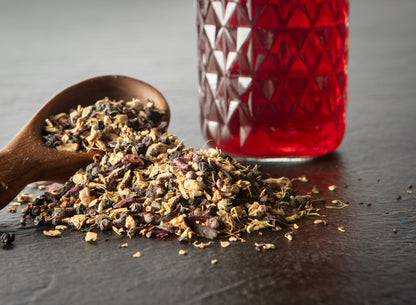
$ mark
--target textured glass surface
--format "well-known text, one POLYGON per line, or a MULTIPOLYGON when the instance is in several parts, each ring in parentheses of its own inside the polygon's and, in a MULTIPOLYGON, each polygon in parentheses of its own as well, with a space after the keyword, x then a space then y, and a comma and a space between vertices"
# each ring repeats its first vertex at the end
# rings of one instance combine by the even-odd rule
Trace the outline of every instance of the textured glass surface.
POLYGON ((348 18, 349 0, 277 0, 273 1, 251 0, 244 1, 208 0, 198 0, 197 15, 198 32, 201 126, 204 137, 209 140, 210 145, 232 154, 253 157, 302 157, 322 155, 335 150, 341 142, 345 129, 345 112, 347 96, 348 18))

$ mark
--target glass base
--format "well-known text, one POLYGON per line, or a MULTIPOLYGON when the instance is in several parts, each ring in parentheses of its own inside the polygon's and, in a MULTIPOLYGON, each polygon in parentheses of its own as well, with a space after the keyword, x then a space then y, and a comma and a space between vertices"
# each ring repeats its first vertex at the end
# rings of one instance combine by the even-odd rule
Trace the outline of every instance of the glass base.
POLYGON ((229 155, 235 159, 246 162, 253 163, 297 163, 308 162, 318 157, 248 157, 229 154, 229 155))

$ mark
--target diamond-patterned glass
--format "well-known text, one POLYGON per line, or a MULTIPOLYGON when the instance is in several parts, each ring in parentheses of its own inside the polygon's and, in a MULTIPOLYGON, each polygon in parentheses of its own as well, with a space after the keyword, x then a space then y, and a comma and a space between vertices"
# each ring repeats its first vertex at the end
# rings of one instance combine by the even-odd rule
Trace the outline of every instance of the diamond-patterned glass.
POLYGON ((197 0, 197 15, 199 59, 199 89, 202 133, 211 145, 231 154, 249 157, 317 156, 331 152, 339 146, 345 130, 345 111, 347 99, 348 16, 350 0, 197 0))

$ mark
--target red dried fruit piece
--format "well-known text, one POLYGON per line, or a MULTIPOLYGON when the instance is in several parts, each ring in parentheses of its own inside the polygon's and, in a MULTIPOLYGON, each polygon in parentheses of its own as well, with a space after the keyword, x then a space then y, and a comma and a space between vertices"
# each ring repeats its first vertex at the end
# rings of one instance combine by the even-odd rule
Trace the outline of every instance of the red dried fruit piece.
POLYGON ((132 203, 137 202, 137 198, 126 198, 122 200, 117 202, 113 203, 113 205, 112 205, 114 209, 126 207, 129 207, 132 203))
POLYGON ((123 165, 127 165, 130 164, 130 166, 134 168, 139 167, 145 167, 145 160, 142 158, 136 155, 132 154, 128 154, 123 157, 122 162, 123 165))

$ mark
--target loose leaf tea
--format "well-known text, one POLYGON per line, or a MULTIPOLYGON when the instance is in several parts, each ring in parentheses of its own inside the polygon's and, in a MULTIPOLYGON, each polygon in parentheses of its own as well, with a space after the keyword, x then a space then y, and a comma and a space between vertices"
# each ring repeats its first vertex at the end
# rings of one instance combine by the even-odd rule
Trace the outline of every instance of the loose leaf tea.
MULTIPOLYGON (((297 196, 289 178, 265 178, 257 166, 248 165, 236 160, 216 149, 196 149, 186 147, 180 139, 167 132, 167 123, 163 121, 164 113, 154 107, 151 102, 143 103, 138 100, 126 101, 113 101, 106 98, 88 107, 79 106, 67 114, 63 113, 52 116, 45 121, 43 139, 49 147, 66 151, 86 151, 97 150, 104 151, 105 155, 97 154, 89 165, 79 170, 62 186, 46 192, 28 203, 25 214, 33 217, 36 225, 68 225, 74 229, 94 232, 111 230, 120 235, 153 237, 162 238, 175 235, 181 240, 189 240, 197 236, 212 239, 222 236, 237 236, 241 232, 251 232, 266 229, 280 230, 281 226, 292 225, 302 217, 312 213, 311 196, 297 196)), ((95 240, 96 235, 90 234, 85 237, 87 241, 95 240)), ((195 247, 207 247, 208 243, 195 243, 195 247)), ((263 244, 257 248, 266 249, 269 245, 263 244)))
MULTIPOLYGON (((140 131, 147 130, 159 126, 166 129, 167 123, 162 121, 164 113, 154 107, 151 102, 144 103, 136 99, 126 102, 122 100, 118 101, 112 101, 107 98, 98 101, 93 105, 85 107, 79 106, 68 113, 61 113, 50 117, 45 120, 45 125, 43 129, 43 138, 47 146, 63 151, 83 151, 100 150, 108 152, 123 151, 123 145, 129 143, 135 149, 137 153, 143 153, 145 148, 137 141, 130 143, 140 131)), ((153 141, 153 139, 149 138, 145 142, 153 141)))
POLYGON ((62 233, 59 229, 54 229, 56 230, 44 230, 43 233, 45 236, 52 237, 59 237, 63 234, 62 233))

